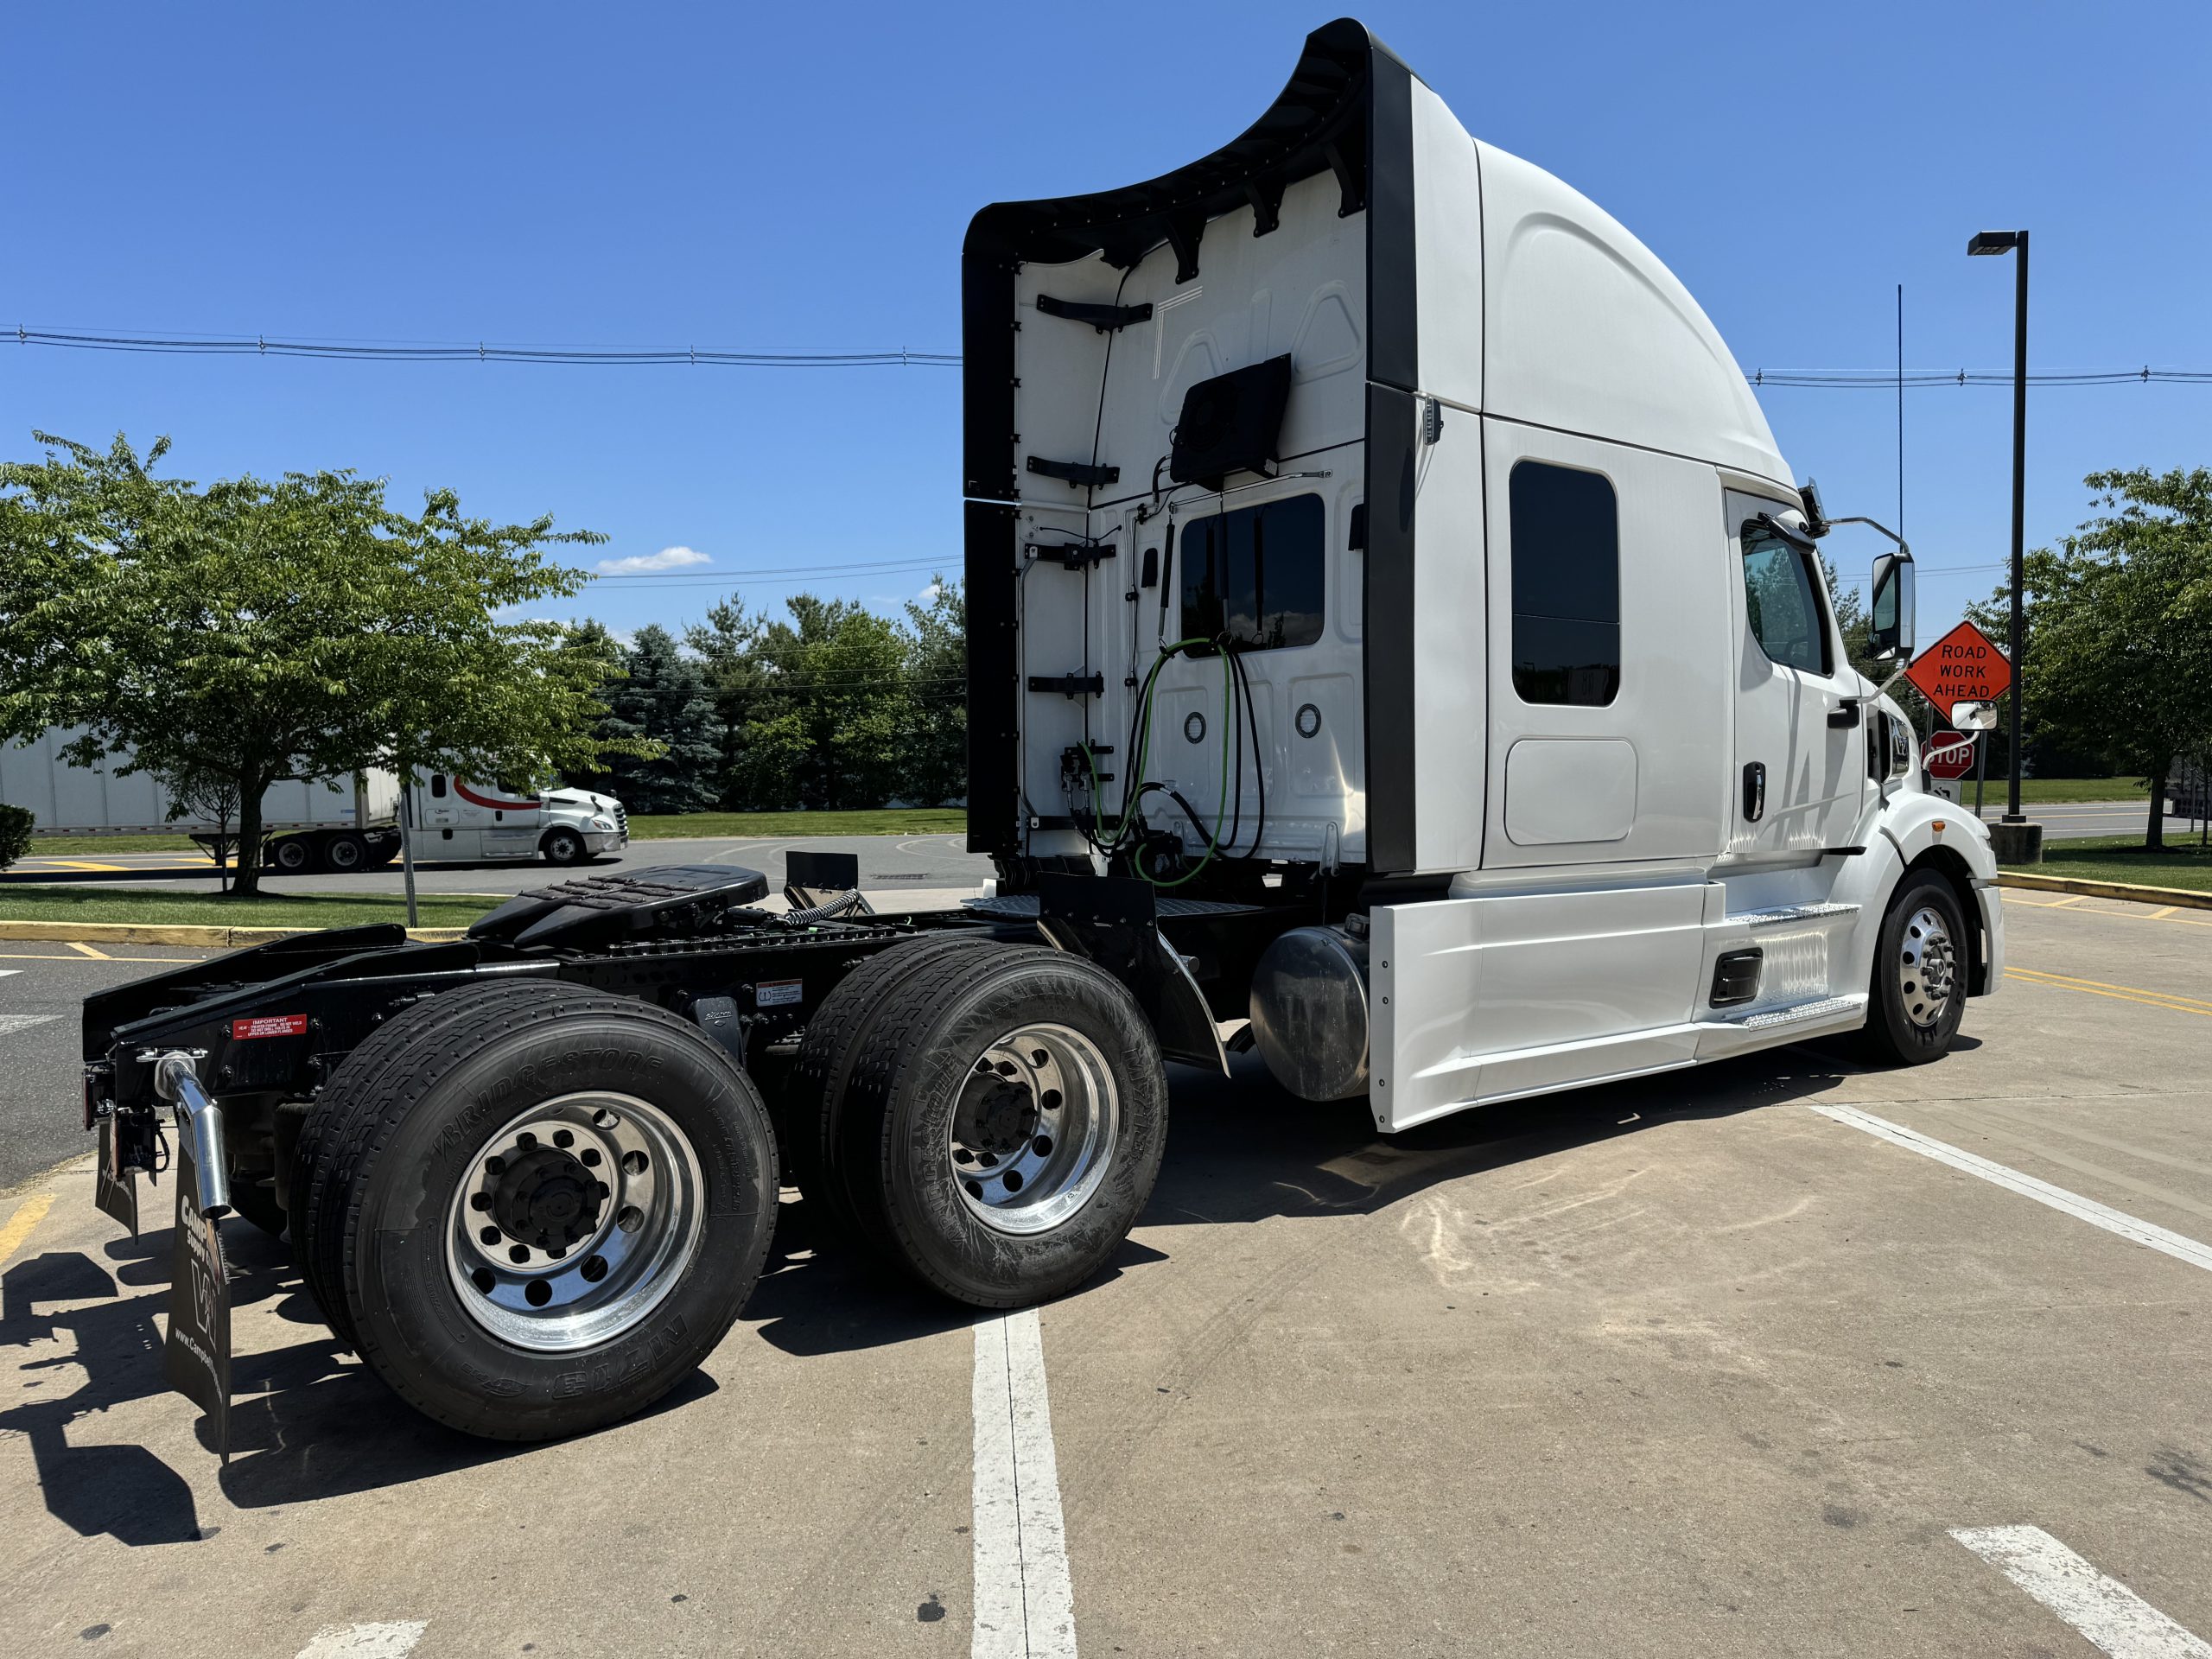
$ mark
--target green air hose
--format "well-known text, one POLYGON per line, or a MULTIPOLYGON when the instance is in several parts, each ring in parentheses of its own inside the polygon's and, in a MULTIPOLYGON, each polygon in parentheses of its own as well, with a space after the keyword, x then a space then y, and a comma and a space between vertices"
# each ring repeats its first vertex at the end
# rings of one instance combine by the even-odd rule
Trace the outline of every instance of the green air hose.
MULTIPOLYGON (((1230 781, 1230 747, 1228 737, 1233 709, 1233 668, 1227 643, 1194 636, 1163 646, 1143 688, 1138 722, 1140 739, 1134 759, 1134 768, 1125 782, 1122 813, 1109 836, 1102 823, 1097 834, 1109 848, 1117 845, 1128 830, 1133 816, 1133 799, 1143 783, 1152 732, 1152 709, 1160 671, 1171 658, 1195 645, 1218 645, 1224 666, 1221 785, 1216 821, 1201 859, 1180 876, 1163 880, 1146 870, 1141 849, 1134 863, 1139 875, 1157 888, 1177 887, 1195 877, 1216 855, 1227 813, 1230 781)), ((1095 756, 1086 743, 1084 749, 1090 772, 1092 802, 1098 803, 1100 790, 1095 756)))

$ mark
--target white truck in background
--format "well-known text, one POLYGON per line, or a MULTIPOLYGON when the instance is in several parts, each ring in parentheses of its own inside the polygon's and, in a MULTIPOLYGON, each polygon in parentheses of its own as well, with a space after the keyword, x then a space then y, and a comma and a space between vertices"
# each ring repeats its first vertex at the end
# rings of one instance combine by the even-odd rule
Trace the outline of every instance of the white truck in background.
MULTIPOLYGON (((622 849, 627 842, 627 813, 613 797, 574 788, 509 787, 418 770, 411 792, 417 859, 436 861, 534 858, 563 867, 622 849)), ((173 798, 159 779, 147 772, 119 775, 111 762, 85 768, 69 764, 61 753, 79 734, 58 728, 28 744, 0 747, 0 799, 30 809, 40 835, 183 834, 213 854, 237 829, 200 816, 170 817, 173 798)), ((339 779, 288 781, 273 785, 263 795, 264 861, 269 868, 285 874, 357 871, 386 864, 399 855, 401 793, 396 772, 379 768, 339 779)))

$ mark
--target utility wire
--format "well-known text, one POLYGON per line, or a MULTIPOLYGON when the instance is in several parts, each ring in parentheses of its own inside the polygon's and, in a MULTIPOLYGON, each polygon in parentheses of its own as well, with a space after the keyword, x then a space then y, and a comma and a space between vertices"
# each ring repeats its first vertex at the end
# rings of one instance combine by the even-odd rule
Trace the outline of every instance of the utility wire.
POLYGON ((757 353, 695 347, 627 348, 559 346, 499 346, 486 342, 393 344, 238 337, 73 333, 30 329, 20 324, 15 333, 17 344, 88 351, 210 355, 245 355, 374 361, 505 362, 569 365, 629 365, 777 367, 817 369, 883 366, 958 366, 959 355, 905 349, 845 353, 757 353))
MULTIPOLYGON (((234 336, 73 332, 32 329, 20 324, 12 334, 18 345, 87 351, 410 362, 499 362, 549 365, 728 366, 824 369, 865 367, 959 367, 958 353, 897 349, 855 352, 762 353, 687 346, 646 348, 551 345, 496 345, 486 342, 384 343, 234 336)), ((2012 370, 1873 371, 1760 369, 1746 377, 1758 387, 1867 389, 1955 385, 2009 386, 2014 378, 2012 370)), ((2212 385, 2212 371, 2144 367, 2125 369, 2031 372, 2029 382, 2047 386, 2160 383, 2212 385)))

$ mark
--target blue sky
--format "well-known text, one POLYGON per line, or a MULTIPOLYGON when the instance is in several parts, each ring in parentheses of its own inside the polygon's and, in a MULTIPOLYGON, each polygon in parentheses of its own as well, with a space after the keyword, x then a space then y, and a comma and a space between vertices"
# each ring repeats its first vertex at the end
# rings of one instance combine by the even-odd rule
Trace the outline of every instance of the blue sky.
MULTIPOLYGON (((1185 3, 1090 7, 48 7, 15 10, 0 62, 0 131, 10 160, 0 325, 404 340, 957 351, 957 250, 969 216, 985 201, 1125 184, 1195 158, 1242 130, 1280 88, 1304 32, 1330 10, 1185 3)), ((1904 283, 1909 367, 2009 366, 2011 264, 1963 256, 1972 231, 2026 225, 2034 232, 2033 366, 2212 368, 2211 128, 2201 104, 2212 7, 1938 3, 1907 6, 1370 4, 1362 14, 1478 135, 1562 175, 1642 235, 1700 298, 1746 368, 1885 368, 1893 361, 1895 284, 1904 283)), ((606 531, 609 560, 692 550, 688 577, 597 587, 579 607, 625 628, 695 620, 727 592, 771 605, 804 585, 890 605, 958 565, 957 372, 413 365, 73 353, 0 342, 0 454, 29 455, 34 426, 92 441, 170 434, 184 476, 344 466, 389 478, 401 502, 445 483, 475 512, 606 531), (837 579, 730 579, 727 572, 912 566, 837 579)), ((2009 530, 2009 391, 1948 388, 1907 392, 1905 528, 1922 560, 1923 639, 1997 581, 2009 530)), ((2212 385, 2032 391, 2028 531, 2046 540, 2081 518, 2091 468, 2212 463, 2212 385)), ((1896 514, 1895 400, 1888 391, 1770 389, 1762 399, 1792 467, 1819 478, 1831 512, 1896 514)), ((1828 547, 1846 572, 1863 571, 1878 543, 1845 531, 1828 547)))

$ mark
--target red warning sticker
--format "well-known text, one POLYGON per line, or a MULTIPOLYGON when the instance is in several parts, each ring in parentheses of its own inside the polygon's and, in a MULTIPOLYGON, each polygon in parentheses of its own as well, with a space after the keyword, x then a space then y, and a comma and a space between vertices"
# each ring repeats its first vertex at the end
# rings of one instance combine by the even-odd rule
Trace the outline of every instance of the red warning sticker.
POLYGON ((233 1039, 242 1039, 301 1035, 308 1030, 308 1017, 303 1014, 237 1019, 232 1021, 231 1034, 233 1039))

